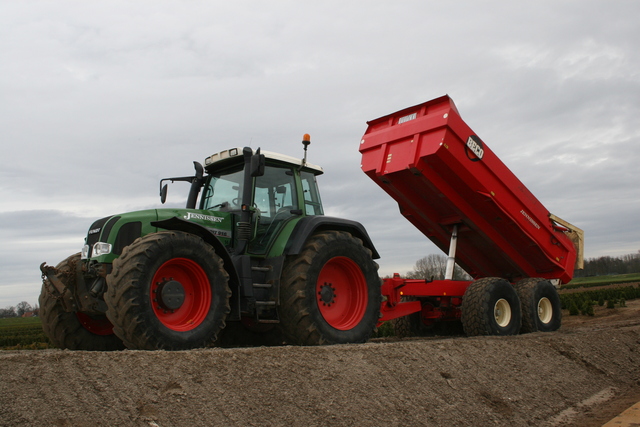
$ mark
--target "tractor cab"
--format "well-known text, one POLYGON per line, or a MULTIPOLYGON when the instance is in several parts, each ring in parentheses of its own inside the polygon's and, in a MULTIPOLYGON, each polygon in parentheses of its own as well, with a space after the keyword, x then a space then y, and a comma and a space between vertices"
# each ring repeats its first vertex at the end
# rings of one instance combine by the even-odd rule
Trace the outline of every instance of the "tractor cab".
POLYGON ((231 212, 238 215, 240 222, 249 223, 251 236, 246 252, 256 255, 266 255, 282 229, 295 218, 313 215, 323 215, 322 205, 315 177, 323 172, 322 168, 289 156, 270 152, 262 152, 258 149, 255 153, 250 149, 233 148, 215 154, 205 159, 205 169, 207 173, 204 179, 199 209, 216 212, 231 212))

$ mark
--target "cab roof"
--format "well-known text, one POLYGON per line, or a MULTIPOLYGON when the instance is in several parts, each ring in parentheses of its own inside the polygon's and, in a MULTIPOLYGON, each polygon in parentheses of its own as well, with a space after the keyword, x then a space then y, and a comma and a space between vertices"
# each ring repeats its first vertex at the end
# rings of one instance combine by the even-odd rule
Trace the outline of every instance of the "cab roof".
MULTIPOLYGON (((232 148, 213 154, 205 159, 205 168, 209 170, 213 168, 224 167, 228 165, 237 163, 243 161, 242 148, 236 147, 237 148, 232 148)), ((302 160, 294 157, 268 151, 259 151, 264 155, 267 161, 270 160, 280 163, 284 163, 294 166, 302 166, 302 160)), ((307 162, 302 169, 310 172, 315 175, 319 175, 323 173, 322 167, 307 162)))

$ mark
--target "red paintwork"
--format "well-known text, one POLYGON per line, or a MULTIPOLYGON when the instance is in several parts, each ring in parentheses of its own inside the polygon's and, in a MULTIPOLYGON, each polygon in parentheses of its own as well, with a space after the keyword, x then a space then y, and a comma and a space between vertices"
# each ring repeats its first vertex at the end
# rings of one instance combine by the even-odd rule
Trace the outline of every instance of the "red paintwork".
POLYGON ((190 331, 198 327, 206 318, 209 313, 211 305, 212 293, 208 277, 200 265, 192 260, 184 258, 172 258, 160 266, 154 275, 151 287, 150 298, 154 313, 160 322, 169 329, 180 332, 190 331), (163 310, 154 300, 154 292, 162 281, 168 278, 180 282, 185 292, 184 302, 181 307, 173 311, 169 310, 163 310))
POLYGON ((105 336, 113 334, 113 326, 109 320, 105 316, 100 316, 97 318, 92 317, 84 313, 80 312, 75 312, 77 318, 83 327, 90 332, 97 335, 105 336))
MULTIPOLYGON (((571 281, 577 251, 560 226, 555 228, 546 209, 524 185, 481 140, 483 155, 481 159, 466 146, 469 137, 476 134, 462 120, 452 100, 447 95, 433 100, 371 121, 360 145, 363 171, 398 202, 403 215, 442 250, 448 252, 453 225, 458 224, 456 262, 474 277, 503 277, 513 282, 528 277, 559 279, 564 283, 571 281)), ((405 287, 412 295, 425 294, 427 288, 442 293, 442 289, 460 287, 455 282, 441 283, 439 288, 425 287, 406 281, 405 287)))
POLYGON ((423 322, 428 319, 433 320, 455 320, 460 318, 460 309, 461 299, 471 281, 438 280, 432 281, 405 279, 396 274, 393 278, 384 279, 381 289, 382 294, 385 298, 381 306, 381 317, 378 324, 417 312, 422 311, 423 322), (420 301, 402 301, 402 296, 428 297, 437 302, 437 306, 428 307, 429 304, 424 304, 420 301))
POLYGON ((316 286, 316 298, 320 312, 326 322, 334 328, 340 330, 349 330, 358 325, 364 316, 368 301, 368 292, 366 280, 357 263, 346 257, 334 257, 325 264, 319 274, 316 286), (327 296, 323 299, 322 294, 325 287, 331 290, 327 296))

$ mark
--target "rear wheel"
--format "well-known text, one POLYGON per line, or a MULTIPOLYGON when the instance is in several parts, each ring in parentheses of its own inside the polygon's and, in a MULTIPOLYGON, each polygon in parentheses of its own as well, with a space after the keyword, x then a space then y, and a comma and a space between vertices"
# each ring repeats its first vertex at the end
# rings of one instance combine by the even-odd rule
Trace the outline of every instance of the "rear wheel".
MULTIPOLYGON (((73 350, 102 351, 119 350, 124 349, 124 343, 113 333, 113 326, 104 315, 65 311, 59 299, 55 296, 57 292, 49 282, 45 280, 39 297, 40 313, 43 330, 53 345, 59 348, 73 350)), ((78 253, 67 258, 56 266, 60 280, 68 287, 72 280, 75 280, 75 271, 77 263, 80 262, 80 254, 78 253)))
POLYGON ((547 280, 539 278, 530 278, 519 281, 515 286, 521 302, 522 308, 522 323, 521 332, 526 333, 539 331, 544 332, 556 331, 561 325, 562 313, 560 300, 557 292, 554 286, 547 280))
MULTIPOLYGON (((434 329, 435 321, 424 319, 423 313, 431 311, 435 308, 432 303, 427 301, 422 301, 422 311, 398 318, 392 320, 395 336, 400 338, 418 336, 425 336, 430 334, 434 329)), ((401 301, 416 301, 417 297, 407 297, 403 296, 401 301)))
POLYGON ((211 246, 198 237, 187 233, 174 231, 164 231, 151 234, 138 239, 124 250, 121 256, 114 261, 112 273, 107 277, 108 290, 104 297, 108 307, 107 315, 113 324, 115 333, 120 336, 129 349, 163 349, 172 350, 202 347, 212 344, 225 324, 226 316, 230 312, 228 278, 221 259, 211 246))
POLYGON ((464 295, 462 305, 462 322, 465 333, 469 336, 484 335, 513 335, 519 332, 521 325, 521 308, 518 296, 512 285, 504 279, 496 278, 484 278, 471 283, 464 295))
POLYGON ((372 335, 378 320, 381 300, 380 280, 377 274, 377 266, 371 256, 371 252, 363 246, 362 241, 345 232, 327 231, 312 235, 300 254, 289 258, 283 270, 281 292, 280 325, 286 338, 294 344, 309 345, 364 342, 372 335))

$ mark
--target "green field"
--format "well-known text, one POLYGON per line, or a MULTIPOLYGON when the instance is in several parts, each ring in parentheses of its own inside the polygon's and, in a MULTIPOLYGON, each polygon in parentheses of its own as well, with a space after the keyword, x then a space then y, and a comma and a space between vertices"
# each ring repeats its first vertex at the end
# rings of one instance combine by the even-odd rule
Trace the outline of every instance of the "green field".
POLYGON ((0 349, 42 349, 50 347, 49 342, 42 329, 41 319, 38 317, 32 317, 26 318, 17 317, 13 318, 8 318, 0 319, 0 349))
POLYGON ((589 277, 575 278, 567 284, 562 286, 562 289, 570 289, 583 287, 585 288, 599 286, 640 282, 640 273, 632 273, 630 274, 611 275, 601 276, 593 276, 589 277))

